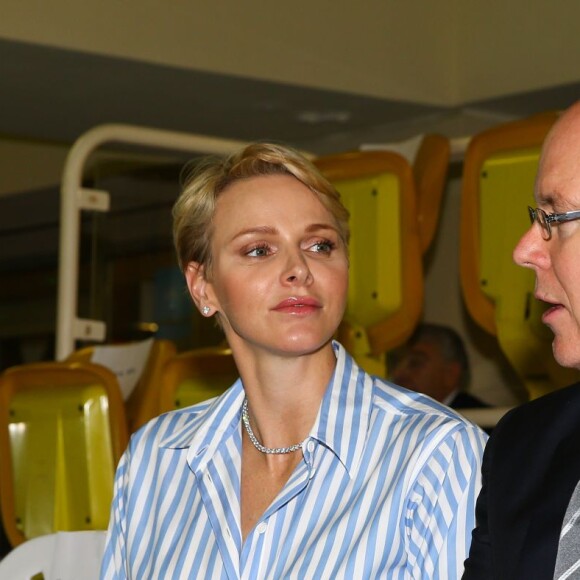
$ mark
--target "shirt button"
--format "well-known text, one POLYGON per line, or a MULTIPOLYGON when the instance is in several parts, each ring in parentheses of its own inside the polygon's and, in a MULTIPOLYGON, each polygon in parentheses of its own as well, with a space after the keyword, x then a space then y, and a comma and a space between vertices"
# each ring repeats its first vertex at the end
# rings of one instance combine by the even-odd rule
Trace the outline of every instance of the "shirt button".
POLYGON ((267 528, 267 524, 266 522, 262 522, 258 525, 257 530, 258 534, 262 534, 266 532, 267 528))
POLYGON ((307 450, 312 453, 314 451, 315 447, 315 443, 313 441, 309 441, 307 445, 307 450))

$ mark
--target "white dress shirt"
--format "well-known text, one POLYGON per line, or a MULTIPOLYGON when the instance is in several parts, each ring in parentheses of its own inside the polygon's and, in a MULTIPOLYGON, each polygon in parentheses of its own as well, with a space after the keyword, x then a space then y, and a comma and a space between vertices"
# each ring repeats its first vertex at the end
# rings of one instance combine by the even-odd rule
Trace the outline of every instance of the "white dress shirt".
POLYGON ((313 426, 302 448, 303 458, 280 493, 242 543, 240 520, 241 410, 245 394, 240 380, 218 398, 155 418, 133 436, 117 470, 111 518, 101 577, 107 579, 296 579, 455 579, 461 576, 474 524, 474 505, 480 486, 480 465, 486 438, 483 432, 440 403, 364 373, 338 343, 333 343, 338 362, 313 426))

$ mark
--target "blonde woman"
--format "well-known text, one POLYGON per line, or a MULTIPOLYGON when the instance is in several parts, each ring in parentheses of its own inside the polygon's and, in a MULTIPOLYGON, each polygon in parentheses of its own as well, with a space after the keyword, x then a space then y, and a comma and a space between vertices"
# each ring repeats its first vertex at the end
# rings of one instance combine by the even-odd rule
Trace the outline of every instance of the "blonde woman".
POLYGON ((241 379, 220 397, 155 419, 134 436, 118 468, 107 547, 102 570, 102 578, 330 578, 458 578, 469 546, 485 434, 429 398, 367 375, 332 337, 344 314, 348 283, 348 214, 334 188, 308 161, 290 148, 269 144, 254 144, 227 159, 212 159, 198 166, 188 179, 174 210, 174 234, 178 257, 194 303, 204 316, 217 318, 232 349, 241 379))

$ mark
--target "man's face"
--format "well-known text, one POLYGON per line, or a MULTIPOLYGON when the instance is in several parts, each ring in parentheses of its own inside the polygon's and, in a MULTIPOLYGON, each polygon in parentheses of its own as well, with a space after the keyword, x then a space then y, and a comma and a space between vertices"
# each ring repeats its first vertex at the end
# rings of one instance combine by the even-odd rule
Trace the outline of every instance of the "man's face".
POLYGON ((459 363, 446 361, 443 357, 438 346, 432 342, 418 340, 414 345, 410 346, 394 369, 392 375, 393 382, 407 388, 427 395, 439 401, 443 401, 454 391, 458 388, 459 372, 459 363))
MULTIPOLYGON (((540 224, 534 223, 521 239, 514 251, 514 259, 517 264, 533 269, 536 275, 535 297, 549 305, 541 320, 554 332, 553 353, 558 363, 564 366, 580 368, 580 220, 553 225, 551 240, 543 239, 540 224)), ((580 106, 576 105, 563 116, 548 137, 543 149, 536 185, 536 205, 547 213, 561 213, 580 209, 580 106)))

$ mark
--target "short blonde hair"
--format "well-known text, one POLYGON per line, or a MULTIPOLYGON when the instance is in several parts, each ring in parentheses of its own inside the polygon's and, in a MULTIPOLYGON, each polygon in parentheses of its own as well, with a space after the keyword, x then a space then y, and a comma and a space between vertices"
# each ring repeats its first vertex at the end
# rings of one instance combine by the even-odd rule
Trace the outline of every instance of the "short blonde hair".
POLYGON ((208 157, 192 165, 184 181, 181 193, 173 208, 173 236, 180 267, 184 272, 190 262, 195 262, 205 266, 208 271, 211 267, 211 242, 213 231, 213 218, 219 196, 229 186, 239 180, 253 177, 284 174, 293 176, 309 188, 334 217, 340 237, 347 247, 350 233, 348 224, 349 213, 342 203, 338 192, 310 161, 290 147, 269 143, 253 143, 226 158, 208 157))

